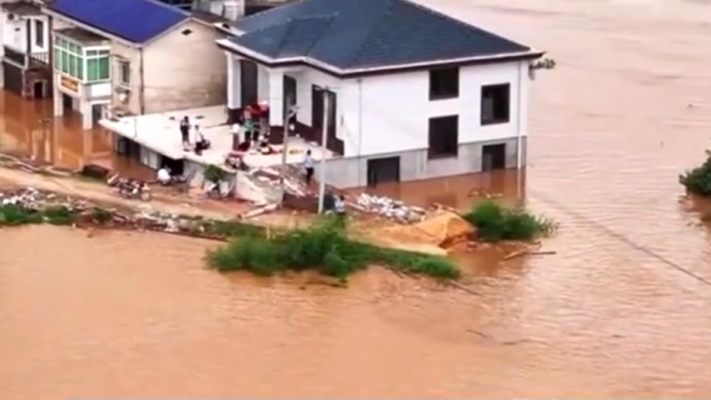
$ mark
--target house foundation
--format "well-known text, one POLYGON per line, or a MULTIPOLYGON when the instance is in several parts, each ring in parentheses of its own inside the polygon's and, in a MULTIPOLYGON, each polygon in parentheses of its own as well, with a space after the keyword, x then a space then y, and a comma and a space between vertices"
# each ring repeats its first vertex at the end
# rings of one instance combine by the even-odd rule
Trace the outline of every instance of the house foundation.
MULTIPOLYGON (((494 140, 469 143, 459 145, 457 158, 428 159, 428 149, 422 149, 398 153, 390 153, 364 157, 348 157, 331 159, 326 161, 326 183, 342 189, 369 186, 376 186, 380 184, 412 181, 483 172, 499 169, 512 169, 518 167, 518 138, 508 138, 503 140, 494 140)), ((521 137, 521 167, 525 166, 527 147, 527 137, 521 137)), ((320 164, 316 164, 315 176, 320 176, 320 164)))

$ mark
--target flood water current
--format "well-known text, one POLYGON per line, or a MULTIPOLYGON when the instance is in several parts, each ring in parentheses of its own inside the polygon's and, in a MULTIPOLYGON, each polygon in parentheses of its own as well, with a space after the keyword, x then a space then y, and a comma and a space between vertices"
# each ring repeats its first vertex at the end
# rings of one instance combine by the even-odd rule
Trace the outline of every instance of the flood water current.
MULTIPOLYGON (((549 52, 558 64, 556 70, 540 72, 531 87, 529 158, 525 186, 526 205, 560 222, 560 233, 544 245, 558 254, 477 268, 462 260, 467 284, 481 295, 440 287, 427 280, 404 279, 378 269, 353 277, 348 290, 298 283, 309 277, 263 280, 244 275, 225 276, 206 270, 201 258, 213 243, 157 234, 109 232, 88 239, 85 232, 54 227, 0 230, 0 390, 4 400, 87 398, 346 397, 406 398, 461 397, 706 397, 711 391, 711 254, 708 227, 698 223, 700 206, 682 200, 676 175, 702 161, 711 133, 711 1, 695 0, 425 0, 431 6, 549 52)), ((476 187, 513 196, 524 195, 517 172, 403 185, 382 190, 414 202, 445 201, 463 208, 476 187)), ((2 140, 27 149, 40 114, 50 108, 23 105, 14 97, 3 95, 2 140)), ((41 154, 62 150, 67 164, 87 150, 100 151, 100 145, 65 133, 41 154)))

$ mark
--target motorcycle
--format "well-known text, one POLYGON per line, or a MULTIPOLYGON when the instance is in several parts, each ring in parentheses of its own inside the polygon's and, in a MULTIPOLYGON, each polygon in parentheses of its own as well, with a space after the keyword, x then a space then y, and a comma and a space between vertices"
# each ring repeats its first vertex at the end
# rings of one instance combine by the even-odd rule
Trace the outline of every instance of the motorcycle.
POLYGON ((150 201, 152 197, 150 189, 147 183, 131 179, 123 178, 119 178, 117 179, 113 179, 110 185, 116 187, 119 195, 124 198, 129 199, 139 199, 142 201, 150 201))

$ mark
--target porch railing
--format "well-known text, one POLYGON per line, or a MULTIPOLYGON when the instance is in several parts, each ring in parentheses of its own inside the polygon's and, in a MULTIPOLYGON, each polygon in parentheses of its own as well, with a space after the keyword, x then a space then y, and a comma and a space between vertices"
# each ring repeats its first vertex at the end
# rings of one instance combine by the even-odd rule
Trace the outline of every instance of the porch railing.
POLYGON ((34 53, 30 54, 30 67, 44 67, 49 65, 49 52, 43 52, 41 53, 34 53))

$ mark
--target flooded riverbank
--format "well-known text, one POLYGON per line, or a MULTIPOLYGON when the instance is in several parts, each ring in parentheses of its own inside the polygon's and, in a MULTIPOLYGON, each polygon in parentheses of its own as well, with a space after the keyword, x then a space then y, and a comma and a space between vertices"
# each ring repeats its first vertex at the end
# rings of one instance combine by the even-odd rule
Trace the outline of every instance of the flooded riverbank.
POLYGON ((474 268, 468 284, 482 295, 438 289, 423 281, 403 280, 389 272, 374 270, 354 277, 348 290, 259 279, 241 275, 227 277, 205 270, 201 259, 210 244, 190 239, 118 232, 90 239, 78 232, 43 226, 0 233, 0 355, 0 383, 6 399, 86 397, 412 397, 706 397, 710 390, 711 320, 707 311, 711 305, 711 249, 708 227, 697 225, 699 215, 679 199, 678 173, 702 161, 711 132, 711 7, 703 2, 672 0, 605 1, 513 0, 504 5, 490 0, 428 0, 427 4, 548 51, 558 63, 556 70, 539 74, 531 89, 529 159, 523 191, 516 174, 470 177, 381 189, 423 202, 436 201, 446 192, 454 193, 457 205, 466 206, 469 192, 476 186, 526 198, 528 206, 560 222, 560 233, 546 244, 558 255, 474 268))

